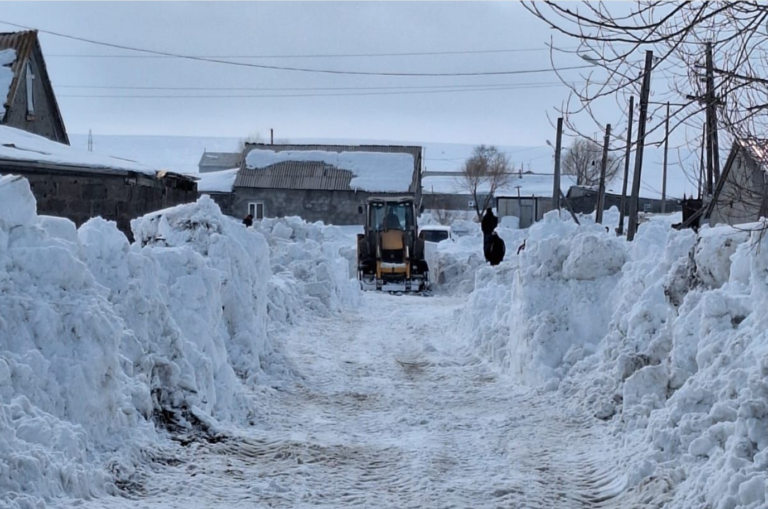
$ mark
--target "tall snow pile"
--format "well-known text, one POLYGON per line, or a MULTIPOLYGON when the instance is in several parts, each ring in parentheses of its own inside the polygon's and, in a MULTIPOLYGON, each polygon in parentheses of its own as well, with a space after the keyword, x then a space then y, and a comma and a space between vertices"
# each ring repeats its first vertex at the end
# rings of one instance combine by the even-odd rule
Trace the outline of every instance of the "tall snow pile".
POLYGON ((575 226, 550 215, 529 230, 526 249, 500 266, 480 270, 461 324, 472 340, 470 348, 527 384, 561 392, 567 402, 611 423, 617 433, 626 433, 626 459, 631 485, 638 486, 651 479, 666 479, 671 488, 669 507, 764 508, 768 476, 768 364, 768 239, 759 233, 750 234, 728 227, 706 228, 697 235, 690 231, 674 231, 663 219, 643 224, 635 241, 631 244, 596 225, 575 226))
MULTIPOLYGON (((426 242, 425 247, 425 255, 430 271, 430 278, 433 289, 439 293, 454 294, 469 294, 474 290, 477 271, 486 264, 483 252, 483 236, 478 222, 467 219, 457 219, 449 223, 452 229, 452 239, 436 243, 426 242)), ((521 230, 502 225, 495 230, 505 242, 507 253, 515 252, 527 234, 527 230, 521 230)), ((419 225, 439 224, 434 215, 424 214, 419 219, 419 225)))
MULTIPOLYGON (((356 262, 355 237, 344 233, 338 226, 326 226, 321 222, 308 224, 299 217, 265 219, 254 223, 254 228, 263 233, 269 241, 271 265, 273 273, 271 298, 276 301, 269 307, 277 312, 293 309, 300 310, 310 309, 322 315, 327 315, 344 307, 353 306, 359 303, 360 291, 355 272, 356 262), (295 303, 291 306, 279 304, 292 299, 295 303)), ((281 316, 277 323, 294 323, 294 316, 281 316)))
MULTIPOLYGON (((136 243, 130 244, 114 224, 95 217, 77 229, 69 220, 36 215, 36 203, 26 180, 15 176, 0 177, 0 458, 0 507, 38 507, 58 496, 87 497, 116 493, 142 474, 148 460, 173 447, 165 431, 209 435, 226 432, 228 423, 257 423, 259 408, 248 386, 287 379, 292 373, 283 357, 277 334, 270 334, 284 317, 296 315, 305 301, 306 286, 294 284, 290 298, 277 302, 269 243, 265 236, 223 215, 212 200, 204 196, 198 202, 167 209, 132 221, 136 243)), ((324 256, 314 261, 322 264, 339 257, 314 245, 304 250, 297 241, 296 257, 324 256)), ((344 297, 328 304, 323 313, 354 301, 357 289, 348 287, 344 297)), ((338 289, 349 277, 339 271, 338 289)))

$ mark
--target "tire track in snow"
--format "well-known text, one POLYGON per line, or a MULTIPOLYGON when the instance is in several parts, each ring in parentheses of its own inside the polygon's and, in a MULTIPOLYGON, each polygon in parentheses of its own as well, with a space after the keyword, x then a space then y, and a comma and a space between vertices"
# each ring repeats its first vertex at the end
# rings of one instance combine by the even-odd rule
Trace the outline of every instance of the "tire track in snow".
POLYGON ((459 300, 366 294, 362 309, 337 317, 315 319, 292 331, 286 339, 288 352, 303 378, 301 384, 260 397, 262 420, 253 428, 232 430, 232 438, 216 444, 194 444, 180 450, 179 464, 154 468, 154 474, 145 477, 145 489, 132 500, 116 499, 89 502, 81 507, 262 507, 285 508, 319 507, 432 508, 513 508, 662 507, 659 485, 642 490, 626 490, 627 477, 621 471, 618 445, 598 420, 566 416, 555 394, 539 394, 493 372, 485 363, 465 354, 452 328, 454 311, 462 305, 459 300))

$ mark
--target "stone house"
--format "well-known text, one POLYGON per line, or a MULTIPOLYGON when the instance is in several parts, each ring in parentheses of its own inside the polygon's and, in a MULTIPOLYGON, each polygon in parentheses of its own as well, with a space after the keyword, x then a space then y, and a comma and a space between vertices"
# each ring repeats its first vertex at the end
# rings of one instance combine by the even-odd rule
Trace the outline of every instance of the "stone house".
POLYGON ((0 175, 11 174, 23 176, 29 181, 40 214, 65 217, 80 225, 92 217, 99 216, 116 222, 119 229, 131 240, 130 220, 156 210, 197 200, 197 188, 193 177, 166 172, 158 172, 153 169, 135 162, 80 150, 10 127, 0 126, 0 175))
POLYGON ((768 143, 762 140, 756 141, 736 140, 733 144, 705 216, 709 218, 709 225, 723 223, 733 225, 754 222, 763 217, 768 217, 768 177, 765 163, 768 156, 768 143))
MULTIPOLYGON (((226 214, 239 218, 251 213, 256 218, 298 216, 310 222, 321 221, 327 224, 346 225, 364 224, 365 218, 365 206, 368 197, 385 195, 412 196, 418 204, 421 198, 421 182, 422 148, 417 146, 365 145, 342 145, 246 144, 241 166, 231 183, 231 192, 227 193, 227 185, 217 186, 209 182, 217 182, 217 177, 203 176, 201 191, 212 196, 226 214)), ((222 177, 219 181, 231 179, 225 172, 218 172, 222 177)))
POLYGON ((49 76, 36 30, 10 33, 0 33, 0 125, 8 126, 46 137, 50 140, 69 145, 68 137, 49 76))

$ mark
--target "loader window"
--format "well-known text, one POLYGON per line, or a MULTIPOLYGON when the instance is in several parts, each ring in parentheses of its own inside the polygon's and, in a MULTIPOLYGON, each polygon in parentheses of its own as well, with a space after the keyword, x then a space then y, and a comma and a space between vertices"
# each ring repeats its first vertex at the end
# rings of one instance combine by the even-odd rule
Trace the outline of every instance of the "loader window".
POLYGON ((374 203, 371 207, 371 224, 373 228, 379 231, 389 229, 407 230, 412 228, 413 224, 413 214, 412 205, 408 203, 374 203))

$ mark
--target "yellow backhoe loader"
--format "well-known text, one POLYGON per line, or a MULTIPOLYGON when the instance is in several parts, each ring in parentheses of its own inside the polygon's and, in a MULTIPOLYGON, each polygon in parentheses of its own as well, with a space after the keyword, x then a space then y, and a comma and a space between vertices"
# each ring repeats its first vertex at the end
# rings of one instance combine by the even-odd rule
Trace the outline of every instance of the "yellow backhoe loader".
POLYGON ((376 290, 392 292, 421 292, 429 289, 429 273, 424 254, 424 243, 417 235, 418 229, 414 199, 407 197, 372 197, 367 200, 365 229, 363 234, 358 234, 357 243, 358 277, 364 290, 376 290))

